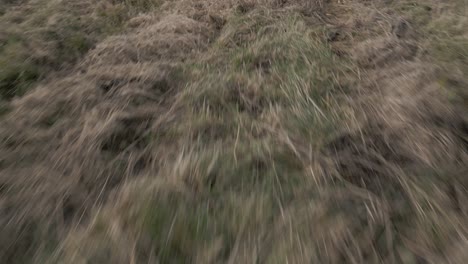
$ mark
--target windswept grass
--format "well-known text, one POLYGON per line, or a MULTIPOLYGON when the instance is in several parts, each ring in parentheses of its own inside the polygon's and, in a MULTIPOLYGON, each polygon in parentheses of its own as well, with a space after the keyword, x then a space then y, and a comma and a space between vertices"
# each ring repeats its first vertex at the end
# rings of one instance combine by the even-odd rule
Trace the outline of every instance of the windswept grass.
POLYGON ((0 259, 10 263, 421 263, 465 263, 468 226, 466 166, 468 162, 464 97, 466 59, 465 22, 459 3, 441 3, 430 1, 294 1, 257 0, 237 1, 193 0, 161 1, 145 0, 65 2, 40 0, 19 5, 18 13, 7 11, 0 19, 1 30, 0 73, 0 205, 6 208, 0 220, 6 235, 0 238, 0 259), (17 16, 31 10, 32 15, 22 20, 17 16))
POLYGON ((157 1, 124 1, 120 2, 104 1, 98 4, 93 1, 57 1, 41 0, 39 1, 26 1, 9 8, 0 19, 1 28, 0 33, 0 99, 9 100, 16 96, 22 96, 35 84, 55 72, 71 68, 74 63, 106 36, 123 31, 127 20, 139 12, 153 10, 161 4, 157 1))

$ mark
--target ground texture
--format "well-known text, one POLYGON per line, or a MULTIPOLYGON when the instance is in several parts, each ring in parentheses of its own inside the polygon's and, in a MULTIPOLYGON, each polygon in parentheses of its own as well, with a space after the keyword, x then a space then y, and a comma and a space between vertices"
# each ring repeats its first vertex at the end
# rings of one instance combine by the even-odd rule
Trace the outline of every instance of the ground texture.
POLYGON ((0 0, 0 263, 266 263, 468 263, 468 8, 465 0, 58 0, 0 0))

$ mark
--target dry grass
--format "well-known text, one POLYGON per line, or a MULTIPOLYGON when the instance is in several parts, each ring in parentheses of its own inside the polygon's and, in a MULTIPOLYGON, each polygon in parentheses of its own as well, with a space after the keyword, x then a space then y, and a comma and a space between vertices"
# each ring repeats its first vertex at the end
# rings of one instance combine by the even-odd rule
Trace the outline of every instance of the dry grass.
POLYGON ((444 4, 434 1, 350 1, 204 0, 68 1, 33 0, 8 3, 0 13, 0 65, 6 65, 0 72, 0 221, 0 263, 20 263, 467 263, 468 213, 466 83, 465 73, 468 67, 467 16, 462 0, 444 4), (17 20, 27 12, 34 12, 24 20, 17 20))

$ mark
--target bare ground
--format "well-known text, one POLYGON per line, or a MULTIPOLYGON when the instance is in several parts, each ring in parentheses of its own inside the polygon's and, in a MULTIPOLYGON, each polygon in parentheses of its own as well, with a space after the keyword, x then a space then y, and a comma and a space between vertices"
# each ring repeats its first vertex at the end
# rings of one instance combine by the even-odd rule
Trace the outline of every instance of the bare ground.
POLYGON ((0 17, 0 200, 0 263, 468 263, 468 127, 467 123, 468 19, 465 1, 343 0, 137 0, 105 1, 1 0, 0 17))

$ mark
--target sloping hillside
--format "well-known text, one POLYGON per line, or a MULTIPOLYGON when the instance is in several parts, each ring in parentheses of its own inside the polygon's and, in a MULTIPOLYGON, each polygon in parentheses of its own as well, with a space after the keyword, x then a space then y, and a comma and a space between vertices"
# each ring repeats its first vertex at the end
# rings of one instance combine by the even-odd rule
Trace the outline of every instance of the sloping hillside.
POLYGON ((468 11, 466 1, 356 0, 0 0, 0 263, 370 263, 468 263, 468 11))

